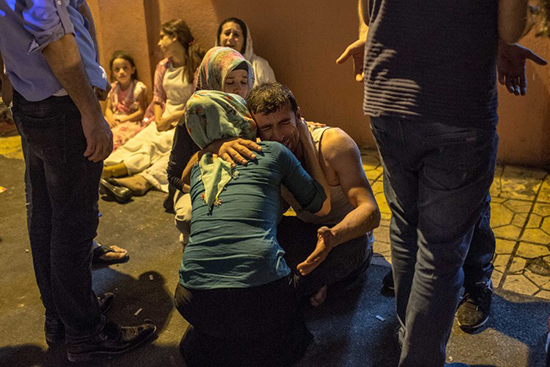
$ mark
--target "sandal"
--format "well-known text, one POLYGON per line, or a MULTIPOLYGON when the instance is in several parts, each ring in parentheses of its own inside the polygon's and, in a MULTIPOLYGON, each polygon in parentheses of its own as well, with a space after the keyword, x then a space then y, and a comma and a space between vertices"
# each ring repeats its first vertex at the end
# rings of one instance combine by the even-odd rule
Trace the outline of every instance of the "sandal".
POLYGON ((129 256, 126 250, 124 250, 116 246, 106 246, 98 244, 100 246, 93 249, 93 255, 92 264, 105 264, 110 265, 114 264, 125 263, 129 261, 129 256), (124 257, 119 258, 107 259, 103 259, 102 256, 109 253, 121 253, 126 251, 124 257))

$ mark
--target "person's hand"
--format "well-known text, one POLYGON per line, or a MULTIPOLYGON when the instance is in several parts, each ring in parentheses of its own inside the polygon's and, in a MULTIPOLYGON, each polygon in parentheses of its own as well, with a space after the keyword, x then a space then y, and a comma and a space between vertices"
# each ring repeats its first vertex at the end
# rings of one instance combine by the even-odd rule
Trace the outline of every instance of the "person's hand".
POLYGON ((112 133, 108 123, 100 113, 99 116, 82 116, 82 127, 87 143, 87 148, 83 155, 91 161, 96 162, 101 161, 108 157, 113 148, 113 142, 112 133))
POLYGON ((297 268, 301 275, 306 275, 310 273, 322 263, 326 258, 332 249, 334 240, 334 235, 328 227, 324 226, 320 228, 319 227, 317 235, 318 239, 316 247, 314 251, 310 254, 306 260, 298 265, 297 268))
POLYGON ((354 64, 353 63, 355 77, 356 81, 361 82, 364 80, 364 63, 365 41, 360 39, 349 45, 339 58, 336 61, 337 64, 342 64, 347 61, 348 58, 352 57, 354 64))
POLYGON ((308 128, 309 123, 308 123, 302 118, 301 118, 297 120, 297 128, 299 135, 299 139, 301 144, 308 144, 311 142, 313 145, 313 138, 308 128))
POLYGON ((542 58, 529 49, 518 44, 507 44, 504 42, 499 42, 497 61, 498 80, 500 84, 505 85, 508 91, 516 95, 525 95, 527 91, 526 64, 526 60, 531 60, 539 65, 546 65, 547 61, 542 58))
POLYGON ((245 165, 251 160, 256 160, 256 155, 254 152, 261 152, 262 149, 260 145, 250 140, 239 138, 232 138, 228 139, 225 139, 213 142, 207 148, 208 151, 216 153, 224 160, 234 166, 238 163, 244 165, 245 165))
POLYGON ((111 129, 117 126, 118 124, 118 120, 114 118, 111 120, 107 120, 108 124, 111 129))
POLYGON ((123 123, 128 121, 128 116, 119 116, 114 119, 119 123, 123 123))

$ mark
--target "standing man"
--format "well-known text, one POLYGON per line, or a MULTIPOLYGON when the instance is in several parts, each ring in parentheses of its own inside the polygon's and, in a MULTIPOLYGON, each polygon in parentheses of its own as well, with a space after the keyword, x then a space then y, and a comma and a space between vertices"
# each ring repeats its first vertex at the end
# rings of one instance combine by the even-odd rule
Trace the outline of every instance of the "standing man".
POLYGON ((28 225, 36 279, 46 311, 45 333, 49 345, 66 336, 68 357, 72 361, 86 360, 97 354, 120 354, 144 341, 154 334, 156 328, 151 323, 135 327, 120 327, 103 316, 93 291, 91 274, 92 244, 98 224, 98 189, 102 168, 102 162, 112 151, 112 134, 103 116, 96 94, 104 96, 109 88, 105 73, 98 63, 96 46, 89 30, 93 25, 88 7, 84 0, 65 0, 7 1, 1 0, 0 6, 0 50, 7 76, 13 87, 13 110, 16 123, 22 137, 29 181, 27 189, 29 200, 28 225))
POLYGON ((498 138, 496 134, 497 113, 496 62, 499 38, 508 43, 515 42, 524 33, 527 8, 527 0, 496 0, 480 2, 458 1, 434 2, 385 0, 362 0, 360 4, 361 23, 360 39, 348 47, 339 63, 353 55, 357 80, 365 80, 364 112, 371 117, 371 126, 384 165, 384 190, 392 215, 390 233, 398 318, 401 323, 399 337, 402 348, 399 367, 442 367, 445 363, 445 350, 464 277, 462 267, 474 234, 475 226, 485 212, 487 195, 493 179, 498 138))

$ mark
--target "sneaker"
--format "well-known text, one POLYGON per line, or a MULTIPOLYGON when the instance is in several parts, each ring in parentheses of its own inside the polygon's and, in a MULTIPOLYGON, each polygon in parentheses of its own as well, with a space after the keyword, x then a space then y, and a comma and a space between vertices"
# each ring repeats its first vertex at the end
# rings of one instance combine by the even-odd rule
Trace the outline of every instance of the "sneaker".
MULTIPOLYGON (((65 337, 65 328, 63 323, 58 319, 50 319, 46 318, 44 331, 45 329, 46 341, 49 346, 50 346, 59 341, 63 340, 65 337)), ((101 295, 97 296, 100 312, 104 314, 110 309, 113 303, 115 297, 113 293, 108 292, 101 295)))
POLYGON ((67 353, 69 361, 74 362, 88 361, 97 355, 117 355, 127 352, 140 345, 155 335, 156 330, 156 326, 150 323, 146 323, 138 326, 120 326, 111 321, 107 321, 102 331, 90 338, 82 341, 67 343, 67 353))
POLYGON ((389 297, 395 295, 395 287, 394 283, 392 270, 391 270, 384 276, 383 281, 383 285, 381 290, 381 294, 389 297))
POLYGON ((466 291, 462 300, 459 305, 457 313, 457 318, 458 324, 463 331, 470 333, 475 331, 484 325, 488 320, 490 312, 493 290, 491 280, 487 283, 477 283, 475 287, 471 290, 466 291))

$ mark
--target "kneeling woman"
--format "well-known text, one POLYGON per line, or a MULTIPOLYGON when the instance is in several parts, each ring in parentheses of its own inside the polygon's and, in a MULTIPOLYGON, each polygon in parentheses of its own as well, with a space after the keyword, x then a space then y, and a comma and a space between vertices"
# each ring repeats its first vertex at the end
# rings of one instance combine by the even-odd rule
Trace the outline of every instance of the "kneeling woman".
MULTIPOLYGON (((190 190, 192 205, 191 236, 181 262, 179 285, 176 290, 175 299, 177 309, 192 326, 193 332, 182 341, 182 352, 188 366, 287 366, 297 361, 303 354, 311 339, 298 309, 293 276, 283 257, 284 252, 276 240, 276 226, 280 205, 280 185, 283 184, 306 210, 323 216, 330 208, 324 190, 327 185, 320 167, 314 167, 314 177, 319 177, 321 184, 311 178, 291 152, 279 142, 261 142, 262 152, 257 154, 257 160, 245 166, 239 165, 234 167, 211 153, 204 153, 197 164, 191 166, 191 179, 190 190)), ((256 126, 248 112, 244 99, 237 95, 214 91, 198 91, 187 102, 186 122, 190 135, 202 149, 214 140, 240 136, 254 140, 256 126)))

